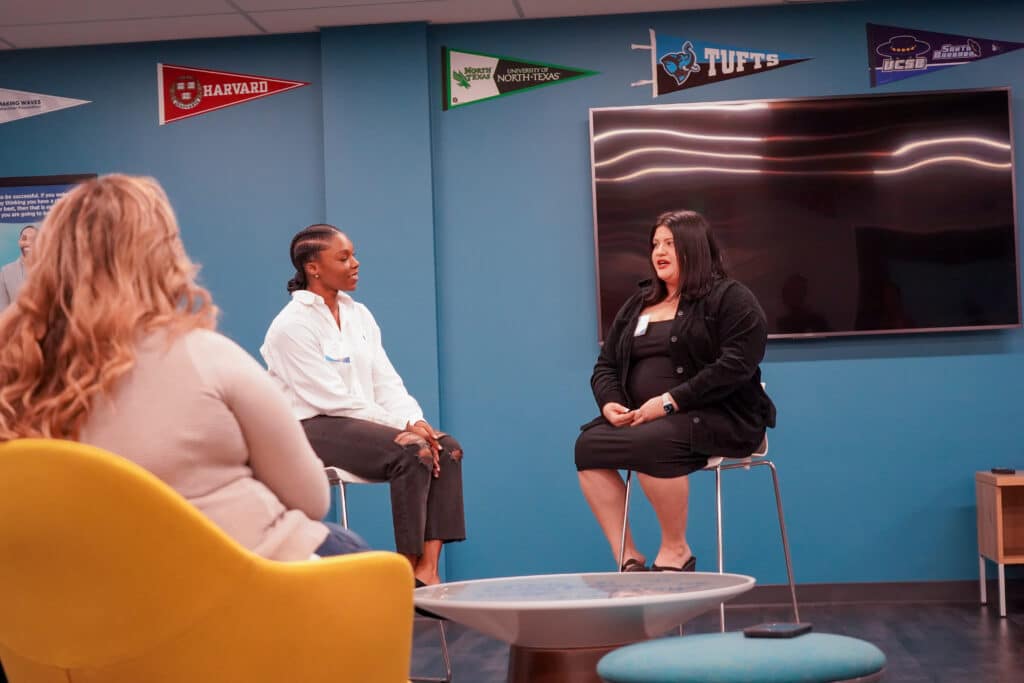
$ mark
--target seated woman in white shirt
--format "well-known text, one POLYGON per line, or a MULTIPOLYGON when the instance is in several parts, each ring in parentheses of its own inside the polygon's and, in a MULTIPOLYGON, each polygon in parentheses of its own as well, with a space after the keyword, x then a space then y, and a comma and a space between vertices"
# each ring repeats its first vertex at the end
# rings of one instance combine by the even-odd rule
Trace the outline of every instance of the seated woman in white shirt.
POLYGON ((359 265, 351 239, 331 225, 317 224, 300 231, 292 240, 290 254, 296 273, 287 285, 292 299, 271 323, 261 350, 271 375, 283 388, 317 455, 327 464, 369 479, 384 479, 390 482, 396 550, 411 561, 418 584, 439 584, 438 563, 442 544, 465 539, 461 467, 462 449, 454 437, 438 432, 426 421, 416 400, 410 395, 381 345, 381 331, 369 310, 346 293, 357 289, 359 265))

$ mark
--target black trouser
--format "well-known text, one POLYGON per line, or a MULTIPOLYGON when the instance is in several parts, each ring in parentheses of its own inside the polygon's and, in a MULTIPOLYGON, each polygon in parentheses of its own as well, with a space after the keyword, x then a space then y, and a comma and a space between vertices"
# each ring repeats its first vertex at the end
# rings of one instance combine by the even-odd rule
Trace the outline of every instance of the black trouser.
POLYGON ((465 531, 461 467, 462 448, 452 436, 441 437, 440 476, 433 477, 433 459, 419 441, 402 446, 394 441, 400 430, 360 419, 328 416, 317 416, 302 421, 302 426, 315 452, 327 466, 336 466, 363 478, 389 481, 396 548, 397 552, 408 555, 422 555, 424 540, 439 540, 445 543, 465 540, 465 531))

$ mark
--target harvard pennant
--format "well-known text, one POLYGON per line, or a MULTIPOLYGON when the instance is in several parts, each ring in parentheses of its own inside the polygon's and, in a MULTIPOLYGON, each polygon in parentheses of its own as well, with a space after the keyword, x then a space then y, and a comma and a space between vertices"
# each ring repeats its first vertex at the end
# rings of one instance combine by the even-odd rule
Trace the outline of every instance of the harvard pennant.
POLYGON ((183 119, 305 86, 310 83, 275 78, 164 64, 158 64, 159 125, 183 119))

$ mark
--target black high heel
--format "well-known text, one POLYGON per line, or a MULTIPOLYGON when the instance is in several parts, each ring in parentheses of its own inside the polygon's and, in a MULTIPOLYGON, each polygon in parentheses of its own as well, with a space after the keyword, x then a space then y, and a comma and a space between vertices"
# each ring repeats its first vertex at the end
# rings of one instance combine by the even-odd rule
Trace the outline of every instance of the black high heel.
MULTIPOLYGON (((448 618, 436 614, 418 607, 413 606, 415 613, 421 616, 442 621, 448 621, 448 618)), ((427 584, 417 578, 414 577, 414 582, 415 588, 425 587, 427 584)))
POLYGON ((624 563, 620 569, 620 572, 642 572, 651 571, 645 566, 644 562, 632 557, 624 563))
POLYGON ((665 566, 654 564, 651 565, 650 570, 653 571, 688 572, 694 572, 696 568, 696 559, 695 555, 692 555, 681 567, 665 566))

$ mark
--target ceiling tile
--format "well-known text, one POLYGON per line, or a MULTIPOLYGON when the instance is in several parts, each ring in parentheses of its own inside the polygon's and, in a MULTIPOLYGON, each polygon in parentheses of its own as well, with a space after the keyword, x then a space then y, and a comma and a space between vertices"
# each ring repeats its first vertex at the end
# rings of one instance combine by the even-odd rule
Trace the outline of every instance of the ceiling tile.
POLYGON ((223 14, 198 17, 180 17, 159 19, 115 21, 4 27, 0 35, 18 48, 28 48, 152 41, 260 34, 259 30, 240 14, 223 14))
POLYGON ((527 19, 553 17, 672 11, 764 5, 782 5, 784 0, 595 0, 519 0, 527 19))
MULTIPOLYGON (((399 4, 408 4, 431 5, 445 4, 446 0, 234 0, 235 4, 244 11, 297 10, 355 7, 374 7, 399 4)), ((502 3, 511 5, 511 0, 478 0, 476 4, 489 5, 502 3)))
POLYGON ((253 19, 271 33, 313 31, 321 27, 421 21, 435 23, 452 23, 514 19, 519 17, 512 2, 480 2, 476 0, 444 0, 440 2, 408 2, 301 10, 254 12, 249 13, 253 19))
MULTIPOLYGON (((699 9, 783 4, 784 0, 0 0, 0 49, 11 49, 4 39, 18 48, 243 35, 260 33, 241 13, 247 13, 268 32, 277 33, 316 31, 321 27, 420 21, 438 24, 520 19, 520 7, 527 19, 538 18, 699 9)), ((818 3, 849 0, 810 0, 818 3)))
MULTIPOLYGON (((145 0, 1 0, 0 5, 0 26, 8 25, 92 21, 112 19, 147 18, 227 13, 235 11, 225 0, 145 0)), ((303 0, 311 3, 318 0, 303 0)))

